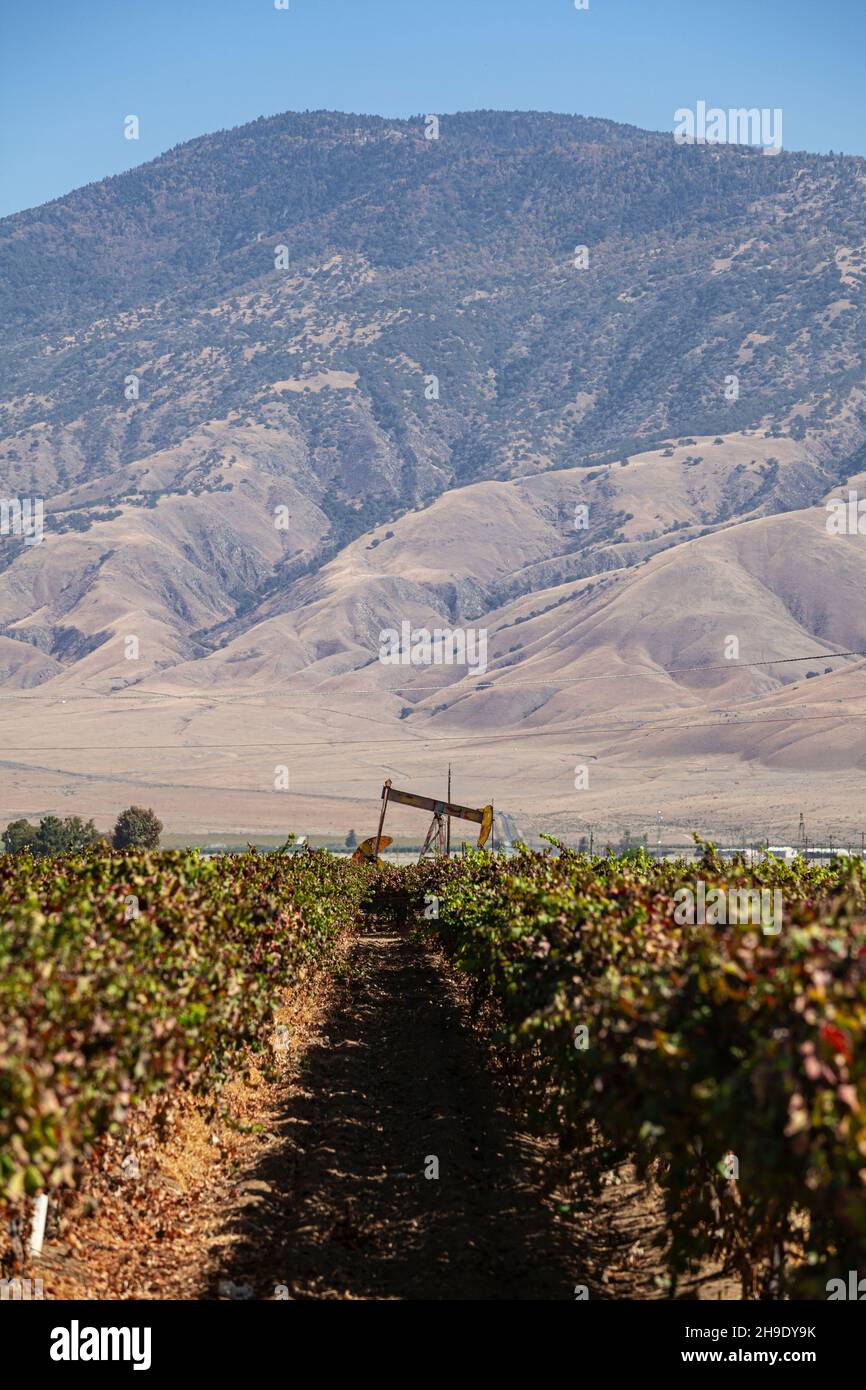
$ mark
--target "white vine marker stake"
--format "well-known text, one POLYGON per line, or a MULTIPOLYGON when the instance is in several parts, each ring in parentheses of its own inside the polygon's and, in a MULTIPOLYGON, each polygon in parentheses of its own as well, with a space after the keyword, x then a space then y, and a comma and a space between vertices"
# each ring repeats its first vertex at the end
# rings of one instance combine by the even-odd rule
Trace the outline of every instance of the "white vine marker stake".
POLYGON ((35 1256, 41 1255, 43 1245, 49 1198, 47 1194, 40 1194, 34 1199, 30 1242, 30 1253, 35 1256))

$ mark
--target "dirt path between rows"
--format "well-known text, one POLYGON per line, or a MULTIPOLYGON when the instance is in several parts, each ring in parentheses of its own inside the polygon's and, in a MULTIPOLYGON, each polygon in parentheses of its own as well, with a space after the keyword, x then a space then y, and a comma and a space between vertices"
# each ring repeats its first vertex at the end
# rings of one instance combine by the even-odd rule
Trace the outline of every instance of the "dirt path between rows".
MULTIPOLYGON (((201 1109, 193 1097, 176 1098, 161 1129, 145 1113, 105 1149, 80 1190, 53 1208, 44 1256, 29 1271, 43 1278, 48 1298, 573 1300, 581 1286, 593 1300, 665 1298, 662 1203, 624 1166, 609 1174, 600 1196, 592 1196, 579 1151, 564 1156, 554 1136, 536 1137, 527 1131, 523 1108, 491 1043, 491 1023, 472 1016, 467 982, 433 946, 370 920, 366 929, 340 943, 332 972, 321 972, 288 999, 277 1016, 290 1043, 276 1075, 265 1075, 255 1061, 222 1092, 223 1118, 201 1109), (426 1177, 436 1159, 439 1177, 426 1177)), ((710 1274, 678 1289, 683 1297, 737 1298, 739 1286, 710 1274)))
MULTIPOLYGON (((335 991, 319 1037, 310 1041, 287 1089, 284 1112, 272 1127, 277 1139, 243 1184, 248 1198, 225 1228, 221 1279, 257 1298, 446 1299, 574 1299, 576 1285, 586 1285, 591 1297, 659 1297, 660 1260, 650 1241, 661 1222, 643 1188, 633 1182, 611 1187, 599 1201, 577 1212, 564 1206, 575 1195, 562 1180, 562 1162, 555 1140, 528 1136, 506 1103, 487 1048, 471 1023, 467 1003, 449 971, 430 949, 403 935, 389 935, 372 927, 354 943, 350 973, 335 991), (439 1178, 424 1176, 437 1158, 439 1178)), ((213 1278, 199 1296, 219 1296, 213 1278)))

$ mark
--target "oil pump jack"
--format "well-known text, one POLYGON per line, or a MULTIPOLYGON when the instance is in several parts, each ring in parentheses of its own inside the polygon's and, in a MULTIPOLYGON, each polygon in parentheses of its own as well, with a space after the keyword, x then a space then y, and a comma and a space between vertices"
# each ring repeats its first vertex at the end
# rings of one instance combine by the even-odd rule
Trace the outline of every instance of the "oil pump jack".
POLYGON ((354 852, 353 861, 379 863, 379 852, 392 843, 392 838, 382 834, 388 803, 410 806, 432 812, 432 818, 420 856, 422 860, 428 853, 434 856, 448 854, 450 847, 450 820, 454 818, 467 820, 481 825, 476 847, 482 848, 490 835, 494 813, 492 804, 477 809, 394 789, 389 778, 383 786, 379 822, 377 834, 362 842, 354 852))

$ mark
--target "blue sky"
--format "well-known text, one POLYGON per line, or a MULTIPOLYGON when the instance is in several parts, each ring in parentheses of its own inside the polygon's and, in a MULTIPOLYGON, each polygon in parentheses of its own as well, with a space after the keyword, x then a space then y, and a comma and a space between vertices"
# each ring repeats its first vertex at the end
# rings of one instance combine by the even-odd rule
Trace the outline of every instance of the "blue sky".
POLYGON ((866 102, 863 73, 866 50, 866 0, 590 0, 589 11, 577 11, 573 0, 289 0, 289 11, 276 11, 273 0, 0 0, 0 215, 28 207, 144 161, 189 138, 284 110, 324 108, 396 116, 485 108, 538 109, 603 116, 653 129, 673 130, 673 111, 705 99, 710 105, 782 108, 785 148, 866 154, 866 102), (123 138, 123 119, 133 113, 142 123, 138 142, 123 138))

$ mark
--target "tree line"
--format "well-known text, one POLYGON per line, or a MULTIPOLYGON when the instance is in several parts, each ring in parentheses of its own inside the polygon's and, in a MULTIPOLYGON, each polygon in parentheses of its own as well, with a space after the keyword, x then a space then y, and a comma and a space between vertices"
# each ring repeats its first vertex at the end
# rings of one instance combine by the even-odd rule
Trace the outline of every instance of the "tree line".
POLYGON ((85 822, 78 816, 58 817, 54 815, 45 816, 36 825, 24 818, 10 822, 2 834, 4 852, 14 854, 28 853, 38 857, 68 853, 78 853, 92 847, 101 846, 107 848, 153 850, 158 848, 163 825, 152 809, 131 805, 119 814, 110 837, 98 831, 92 819, 85 822))

